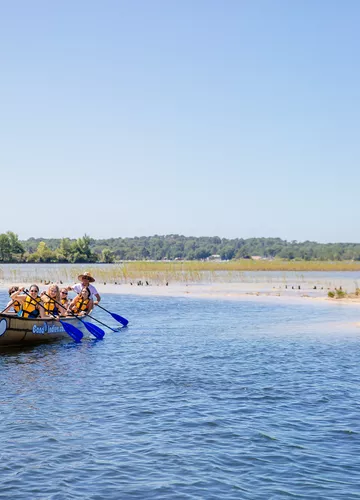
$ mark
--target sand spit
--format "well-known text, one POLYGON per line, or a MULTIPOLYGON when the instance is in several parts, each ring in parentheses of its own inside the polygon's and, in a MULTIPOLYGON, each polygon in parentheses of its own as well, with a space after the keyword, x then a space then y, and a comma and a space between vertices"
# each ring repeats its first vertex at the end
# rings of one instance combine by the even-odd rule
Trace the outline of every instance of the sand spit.
MULTIPOLYGON (((123 295, 170 297, 183 297, 203 299, 222 300, 226 299, 231 300, 241 300, 283 302, 300 302, 309 301, 316 303, 326 302, 341 305, 360 305, 360 297, 352 296, 340 299, 330 298, 327 295, 327 290, 300 289, 288 289, 272 287, 267 283, 258 283, 254 284, 248 283, 175 283, 147 285, 127 284, 116 284, 95 283, 100 294, 105 294, 109 293, 123 295)), ((6 290, 12 285, 24 286, 29 287, 32 283, 12 283, 0 282, 0 289, 6 290)), ((46 290, 47 286, 40 283, 40 290, 46 290)), ((66 284, 61 284, 57 283, 61 286, 66 286, 66 284)))

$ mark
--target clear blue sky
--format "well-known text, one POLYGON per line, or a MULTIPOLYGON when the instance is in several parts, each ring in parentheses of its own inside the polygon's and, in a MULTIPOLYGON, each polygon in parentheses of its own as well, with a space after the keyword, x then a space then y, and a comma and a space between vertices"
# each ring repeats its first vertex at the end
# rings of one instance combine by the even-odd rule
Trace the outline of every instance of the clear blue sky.
POLYGON ((0 4, 0 96, 1 232, 12 230, 21 237, 80 237, 86 232, 95 238, 178 233, 190 236, 250 237, 273 236, 290 240, 343 241, 359 242, 360 145, 359 136, 360 105, 359 44, 360 1, 306 0, 295 2, 287 0, 107 0, 13 1, 0 4))

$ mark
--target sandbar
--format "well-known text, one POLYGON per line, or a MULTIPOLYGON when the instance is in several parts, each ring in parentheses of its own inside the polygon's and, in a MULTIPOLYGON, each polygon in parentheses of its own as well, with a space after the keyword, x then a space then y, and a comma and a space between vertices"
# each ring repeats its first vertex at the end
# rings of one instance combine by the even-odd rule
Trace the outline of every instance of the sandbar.
MULTIPOLYGON (((130 295, 148 297, 156 296, 161 297, 183 297, 201 299, 224 300, 259 301, 305 303, 303 302, 322 303, 326 302, 340 305, 360 305, 360 298, 351 293, 348 297, 339 299, 329 298, 327 289, 316 289, 303 287, 294 289, 281 286, 273 286, 268 283, 227 283, 223 282, 219 283, 182 283, 176 282, 165 284, 143 284, 132 283, 122 284, 100 283, 95 282, 94 284, 101 295, 106 294, 130 295)), ((29 287, 32 283, 11 283, 3 281, 0 284, 0 290, 7 290, 10 286, 15 285, 29 287)), ((47 286, 39 282, 40 291, 46 290, 47 286)), ((68 285, 65 283, 61 284, 57 283, 60 287, 68 285)))

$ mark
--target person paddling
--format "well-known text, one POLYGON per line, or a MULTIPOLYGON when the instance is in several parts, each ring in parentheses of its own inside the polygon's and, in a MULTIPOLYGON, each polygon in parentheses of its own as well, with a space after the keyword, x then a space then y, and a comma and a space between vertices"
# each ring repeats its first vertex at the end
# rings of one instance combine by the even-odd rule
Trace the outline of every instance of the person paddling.
POLYGON ((79 275, 78 278, 80 282, 77 284, 73 286, 68 287, 69 291, 73 290, 74 291, 78 294, 80 294, 83 288, 88 288, 90 292, 92 298, 93 295, 98 300, 94 301, 95 305, 100 302, 101 298, 100 295, 97 290, 91 283, 95 282, 95 280, 88 271, 84 273, 79 275))
POLYGON ((68 298, 68 289, 66 288, 61 288, 60 291, 60 301, 62 305, 66 310, 70 304, 70 300, 68 298))
POLYGON ((11 295, 11 299, 18 301, 21 305, 21 310, 20 315, 24 318, 31 318, 33 319, 38 317, 45 318, 44 310, 42 306, 42 301, 38 294, 39 294, 39 288, 36 284, 30 285, 29 294, 21 294, 26 288, 22 287, 11 295))
POLYGON ((19 290, 19 286, 11 286, 8 291, 10 299, 6 307, 2 312, 5 313, 9 313, 14 314, 14 313, 18 314, 21 309, 21 305, 20 302, 11 298, 13 294, 19 290))
POLYGON ((66 315, 66 308, 60 306, 60 294, 59 287, 55 284, 49 285, 48 291, 41 294, 41 298, 44 303, 45 315, 48 316, 54 317, 62 316, 66 315))
POLYGON ((81 291, 71 302, 68 308, 68 314, 82 315, 80 316, 90 313, 93 307, 93 301, 91 298, 89 288, 84 287, 81 291))

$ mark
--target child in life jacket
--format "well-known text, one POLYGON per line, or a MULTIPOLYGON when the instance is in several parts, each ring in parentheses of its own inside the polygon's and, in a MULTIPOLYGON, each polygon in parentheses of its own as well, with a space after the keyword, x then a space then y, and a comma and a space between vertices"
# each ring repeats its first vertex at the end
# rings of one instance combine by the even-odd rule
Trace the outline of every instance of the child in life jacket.
POLYGON ((66 315, 66 309, 62 306, 60 296, 60 291, 57 285, 53 284, 49 286, 48 291, 41 294, 41 298, 44 304, 44 312, 46 317, 62 316, 66 315))
POLYGON ((76 315, 83 316, 87 314, 92 310, 93 306, 93 301, 91 298, 90 292, 88 288, 83 288, 79 294, 72 300, 68 309, 68 313, 70 314, 72 313, 76 315))

